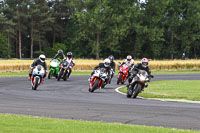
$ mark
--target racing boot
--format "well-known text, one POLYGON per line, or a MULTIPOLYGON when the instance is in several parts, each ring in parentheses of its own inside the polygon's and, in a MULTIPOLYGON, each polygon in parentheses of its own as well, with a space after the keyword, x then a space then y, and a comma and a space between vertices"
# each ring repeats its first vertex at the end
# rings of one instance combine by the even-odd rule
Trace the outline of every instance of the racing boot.
POLYGON ((149 87, 148 86, 148 83, 146 81, 145 83, 145 88, 149 87))

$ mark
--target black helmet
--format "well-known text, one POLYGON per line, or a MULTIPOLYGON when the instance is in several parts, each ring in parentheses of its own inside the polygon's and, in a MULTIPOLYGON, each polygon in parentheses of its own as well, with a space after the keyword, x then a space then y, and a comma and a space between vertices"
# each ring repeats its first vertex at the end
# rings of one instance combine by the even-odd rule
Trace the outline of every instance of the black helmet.
POLYGON ((67 56, 68 58, 72 58, 72 52, 67 52, 67 56))
POLYGON ((107 58, 109 58, 112 63, 114 59, 114 57, 115 56, 111 55, 107 58))
POLYGON ((57 53, 60 54, 58 55, 63 54, 63 50, 60 49, 60 51, 59 49, 57 53))

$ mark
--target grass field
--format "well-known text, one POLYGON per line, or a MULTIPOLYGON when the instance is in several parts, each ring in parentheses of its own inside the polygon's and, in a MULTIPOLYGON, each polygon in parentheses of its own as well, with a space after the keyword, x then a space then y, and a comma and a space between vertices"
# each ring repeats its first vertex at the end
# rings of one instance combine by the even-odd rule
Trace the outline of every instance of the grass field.
MULTIPOLYGON (((200 73, 200 71, 193 70, 189 71, 187 70, 171 71, 167 71, 163 70, 165 71, 152 71, 152 74, 195 74, 200 73)), ((24 72, 24 71, 22 72, 2 72, 0 73, 0 77, 6 77, 21 76, 28 76, 29 71, 24 72)), ((93 70, 81 70, 83 71, 78 70, 74 70, 72 73, 72 75, 90 75, 92 71, 93 70)), ((115 74, 116 76, 118 73, 118 71, 116 71, 115 74)))
MULTIPOLYGON (((140 92, 139 96, 147 98, 151 98, 168 99, 187 100, 198 101, 200 101, 200 81, 198 80, 190 80, 192 81, 186 80, 180 80, 174 81, 175 80, 171 81, 158 81, 150 82, 148 88, 144 88, 146 89, 141 93, 140 92)), ((126 87, 122 88, 119 90, 126 93, 127 92, 126 87)))
POLYGON ((16 115, 4 114, 0 114, 0 133, 200 133, 200 131, 190 130, 184 130, 168 128, 156 127, 143 126, 129 125, 114 123, 96 122, 92 122, 76 120, 64 120, 48 118, 36 117, 28 116, 16 115))
MULTIPOLYGON (((191 71, 192 70, 196 70, 196 71, 200 70, 200 61, 198 60, 151 60, 149 63, 150 68, 155 71, 161 71, 165 70, 170 71, 174 70, 179 71, 187 70, 191 71)), ((30 64, 34 61, 32 60, 0 60, 0 72, 19 72, 28 71, 30 67, 30 64)), ((80 59, 75 59, 76 66, 72 69, 77 70, 91 70, 97 65, 101 62, 103 62, 103 60, 98 60, 80 59)), ((118 64, 118 62, 122 62, 122 60, 115 60, 116 64, 118 64)), ((136 59, 135 64, 141 61, 136 59)), ((49 64, 50 60, 47 60, 47 64, 49 64)))
MULTIPOLYGON (((0 73, 0 77, 9 77, 22 76, 28 76, 29 74, 28 70, 27 72, 6 72, 0 73)), ((90 75, 92 71, 74 71, 70 74, 73 75, 90 75)))

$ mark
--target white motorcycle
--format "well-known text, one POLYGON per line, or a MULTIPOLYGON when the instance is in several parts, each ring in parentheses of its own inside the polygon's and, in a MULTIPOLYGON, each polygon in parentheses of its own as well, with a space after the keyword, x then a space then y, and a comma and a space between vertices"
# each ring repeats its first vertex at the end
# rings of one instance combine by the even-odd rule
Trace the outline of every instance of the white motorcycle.
POLYGON ((43 77, 45 73, 44 67, 40 65, 37 65, 33 70, 32 74, 31 79, 32 90, 36 90, 38 86, 42 83, 43 79, 43 77))

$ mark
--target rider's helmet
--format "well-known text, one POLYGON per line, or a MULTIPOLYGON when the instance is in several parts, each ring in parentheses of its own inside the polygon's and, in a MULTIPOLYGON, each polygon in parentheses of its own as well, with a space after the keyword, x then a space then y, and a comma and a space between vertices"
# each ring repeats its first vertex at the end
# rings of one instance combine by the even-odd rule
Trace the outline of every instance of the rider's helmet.
POLYGON ((112 63, 114 59, 114 57, 115 56, 111 55, 107 58, 109 58, 112 63))
POLYGON ((39 57, 39 59, 42 63, 45 62, 46 57, 44 56, 46 55, 41 54, 39 57))
POLYGON ((59 49, 61 50, 58 50, 57 54, 59 55, 63 54, 63 50, 59 49))
POLYGON ((142 67, 146 68, 148 66, 148 62, 149 62, 147 58, 143 58, 141 61, 142 63, 142 67))
POLYGON ((129 54, 126 59, 128 59, 126 60, 130 62, 132 58, 131 54, 130 56, 129 54))
POLYGON ((72 58, 72 52, 67 52, 67 56, 68 58, 72 58))
POLYGON ((104 61, 104 65, 105 67, 109 67, 110 65, 110 59, 106 58, 104 61))

